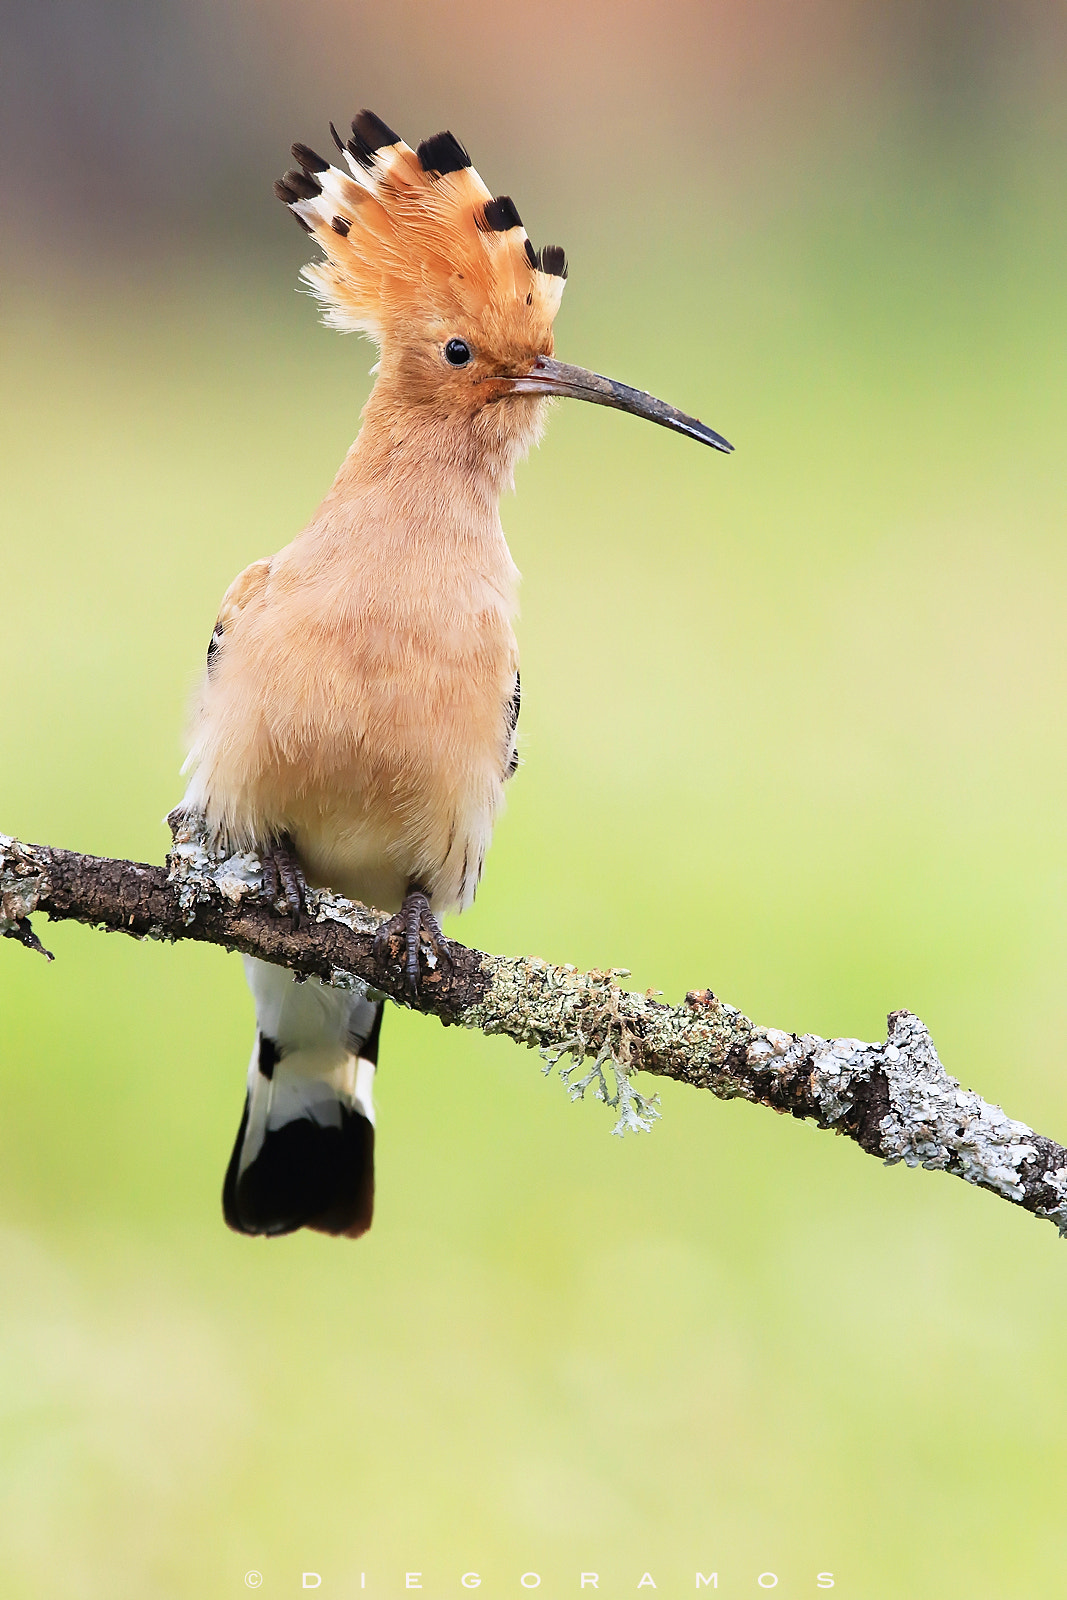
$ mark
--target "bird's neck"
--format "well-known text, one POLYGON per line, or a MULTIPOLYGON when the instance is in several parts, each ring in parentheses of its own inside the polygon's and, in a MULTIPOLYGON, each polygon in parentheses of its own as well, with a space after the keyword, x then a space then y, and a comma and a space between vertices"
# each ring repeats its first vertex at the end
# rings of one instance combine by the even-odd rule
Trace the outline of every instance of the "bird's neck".
POLYGON ((379 380, 366 406, 362 427, 335 480, 334 493, 382 496, 411 520, 418 521, 432 505, 438 515, 449 504, 464 518, 488 513, 494 517, 501 492, 511 487, 515 462, 524 451, 525 440, 516 438, 505 417, 488 407, 477 413, 449 412, 429 405, 407 402, 392 384, 379 380))
POLYGON ((508 435, 503 418, 489 417, 487 426, 477 417, 443 415, 426 406, 404 405, 379 382, 365 409, 363 426, 303 540, 331 562, 361 566, 370 561, 386 562, 392 571, 417 574, 423 569, 481 572, 511 602, 518 576, 504 538, 498 511, 499 494, 511 484, 514 461, 524 448, 508 435))

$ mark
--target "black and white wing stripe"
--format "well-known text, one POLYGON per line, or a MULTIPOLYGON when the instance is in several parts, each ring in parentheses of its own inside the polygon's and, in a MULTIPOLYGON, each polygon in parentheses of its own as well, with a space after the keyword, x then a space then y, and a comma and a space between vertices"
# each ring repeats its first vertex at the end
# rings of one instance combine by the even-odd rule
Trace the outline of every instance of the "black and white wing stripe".
POLYGON ((219 654, 226 631, 235 621, 244 607, 251 601, 262 595, 266 588, 270 572, 270 559, 263 559, 253 563, 235 578, 223 599, 207 650, 207 670, 210 677, 218 667, 219 654))
POLYGON ((510 779, 514 775, 519 763, 519 757, 517 743, 517 727, 519 718, 521 701, 521 686, 520 673, 516 671, 514 691, 505 711, 507 735, 504 780, 510 779))
POLYGON ((206 663, 208 674, 212 676, 217 664, 217 658, 224 632, 221 617, 216 623, 207 648, 206 663))

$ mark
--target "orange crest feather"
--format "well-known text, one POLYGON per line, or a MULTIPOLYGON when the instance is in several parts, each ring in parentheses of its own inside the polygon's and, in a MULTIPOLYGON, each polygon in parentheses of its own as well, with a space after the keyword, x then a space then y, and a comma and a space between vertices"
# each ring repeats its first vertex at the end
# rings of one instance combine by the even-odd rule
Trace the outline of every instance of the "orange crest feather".
POLYGON ((562 249, 553 246, 536 253, 509 196, 494 198, 471 164, 465 150, 450 133, 440 133, 413 150, 372 113, 364 110, 353 120, 351 138, 344 143, 331 124, 331 132, 348 170, 334 166, 302 144, 292 146, 299 167, 275 184, 275 191, 321 247, 326 259, 304 266, 302 276, 325 306, 324 321, 341 331, 364 331, 379 342, 408 328, 472 323, 506 338, 524 334, 533 342, 550 327, 559 307, 567 269, 562 249))

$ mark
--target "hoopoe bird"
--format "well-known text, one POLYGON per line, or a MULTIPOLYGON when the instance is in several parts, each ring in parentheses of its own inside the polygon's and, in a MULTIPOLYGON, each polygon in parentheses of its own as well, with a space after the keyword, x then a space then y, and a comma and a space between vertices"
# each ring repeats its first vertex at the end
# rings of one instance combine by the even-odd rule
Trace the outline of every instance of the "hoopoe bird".
MULTIPOLYGON (((302 273, 334 328, 368 334, 380 350, 376 378, 359 433, 318 511, 292 544, 243 570, 222 600, 195 713, 184 811, 199 813, 218 848, 260 855, 265 894, 300 918, 306 885, 325 887, 393 914, 379 937, 402 954, 408 989, 417 994, 422 961, 448 958, 438 919, 472 903, 507 779, 515 772, 520 686, 514 629, 518 575, 503 534, 497 505, 518 461, 540 437, 548 397, 567 396, 634 413, 725 452, 732 447, 713 430, 645 393, 554 359, 553 327, 567 272, 562 248, 533 249, 511 197, 491 195, 456 137, 445 131, 411 149, 378 117, 364 109, 344 141, 330 124, 339 157, 330 162, 300 143, 291 148, 297 166, 275 185, 276 192, 323 254, 302 273)), ((224 1219, 245 1235, 279 1235, 303 1227, 355 1238, 371 1225, 374 1190, 373 1084, 383 1003, 245 957, 258 1022, 243 1115, 223 1188, 224 1219)))

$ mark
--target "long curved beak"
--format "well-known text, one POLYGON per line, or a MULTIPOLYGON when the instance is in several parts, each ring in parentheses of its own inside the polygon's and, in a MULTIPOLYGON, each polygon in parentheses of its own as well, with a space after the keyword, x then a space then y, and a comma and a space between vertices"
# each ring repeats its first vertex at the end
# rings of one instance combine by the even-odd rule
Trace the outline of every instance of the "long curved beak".
POLYGON ((632 413, 729 454, 735 448, 719 434, 701 422, 649 394, 585 369, 542 356, 537 358, 528 373, 503 380, 508 383, 510 392, 570 397, 632 413))

